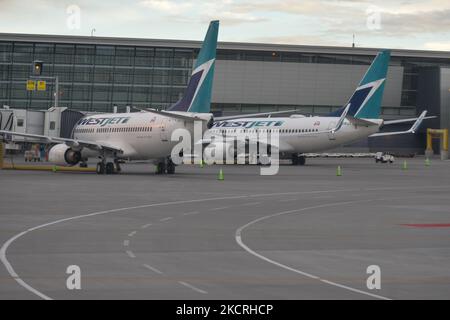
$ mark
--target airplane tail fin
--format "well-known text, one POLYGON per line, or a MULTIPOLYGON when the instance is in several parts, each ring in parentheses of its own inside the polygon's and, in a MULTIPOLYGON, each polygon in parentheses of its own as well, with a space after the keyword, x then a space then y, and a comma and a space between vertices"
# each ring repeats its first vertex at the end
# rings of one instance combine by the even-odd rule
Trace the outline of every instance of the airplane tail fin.
MULTIPOLYGON (((348 113, 351 117, 362 119, 378 119, 381 112, 381 107, 390 57, 390 50, 384 50, 377 55, 347 104, 351 105, 350 109, 348 113)), ((341 108, 329 116, 339 116, 343 112, 345 108, 341 108)))
POLYGON ((211 21, 201 49, 198 56, 187 87, 182 98, 168 109, 170 111, 183 111, 199 113, 209 113, 210 109, 215 63, 217 42, 219 27, 219 21, 211 21))

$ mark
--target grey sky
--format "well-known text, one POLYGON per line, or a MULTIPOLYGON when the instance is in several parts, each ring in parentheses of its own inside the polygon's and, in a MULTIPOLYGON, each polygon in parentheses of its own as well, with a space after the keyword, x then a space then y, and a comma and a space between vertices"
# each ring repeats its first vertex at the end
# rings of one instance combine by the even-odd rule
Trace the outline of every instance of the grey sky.
POLYGON ((220 41, 262 42, 298 44, 337 45, 351 46, 352 34, 356 34, 356 42, 357 46, 372 47, 401 48, 440 50, 450 50, 450 0, 410 0, 396 1, 380 0, 376 1, 368 0, 222 0, 207 1, 195 0, 180 1, 176 0, 96 1, 79 0, 71 1, 58 1, 44 0, 24 1, 0 0, 0 32, 82 35, 90 35, 92 28, 96 29, 95 35, 100 36, 181 39, 199 40, 203 37, 208 21, 215 19, 221 20, 220 41))

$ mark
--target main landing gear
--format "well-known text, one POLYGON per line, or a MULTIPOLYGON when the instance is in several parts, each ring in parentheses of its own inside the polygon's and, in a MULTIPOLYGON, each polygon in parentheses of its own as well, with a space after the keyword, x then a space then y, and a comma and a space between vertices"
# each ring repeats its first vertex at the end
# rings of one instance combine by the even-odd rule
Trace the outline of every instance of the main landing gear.
POLYGON ((293 154, 292 157, 292 165, 296 165, 295 166, 299 165, 304 166, 306 162, 306 158, 304 156, 300 156, 296 154, 293 154))
POLYGON ((97 163, 96 169, 96 173, 99 174, 115 174, 121 172, 121 168, 118 159, 114 159, 114 162, 106 162, 106 158, 100 158, 102 159, 101 161, 97 163))
POLYGON ((156 168, 156 174, 160 174, 159 175, 167 173, 168 174, 174 174, 175 172, 175 168, 176 166, 171 159, 172 158, 167 158, 157 163, 156 168))

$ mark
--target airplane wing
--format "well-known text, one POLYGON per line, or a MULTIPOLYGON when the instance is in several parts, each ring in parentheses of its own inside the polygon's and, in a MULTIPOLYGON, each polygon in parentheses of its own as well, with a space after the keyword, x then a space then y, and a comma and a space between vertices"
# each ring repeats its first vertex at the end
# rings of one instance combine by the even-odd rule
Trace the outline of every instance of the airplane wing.
POLYGON ((185 114, 180 114, 180 113, 161 110, 159 110, 148 108, 143 109, 135 107, 132 108, 140 111, 152 113, 164 116, 170 117, 187 121, 209 121, 209 119, 207 119, 200 117, 194 113, 191 114, 193 115, 185 114))
MULTIPOLYGON (((415 118, 415 122, 410 129, 406 131, 388 132, 376 133, 368 137, 375 137, 384 136, 397 135, 415 133, 422 123, 424 119, 435 118, 433 117, 426 117, 427 111, 423 111, 421 115, 417 118, 415 118)), ((409 121, 403 121, 406 122, 411 122, 409 121)), ((404 119, 407 120, 411 120, 409 119, 404 119)), ((402 123, 400 122, 395 122, 398 123, 402 123)))
POLYGON ((123 153, 122 149, 112 145, 106 143, 100 142, 96 142, 65 138, 45 136, 46 135, 41 135, 22 133, 0 130, 0 135, 20 136, 21 137, 37 139, 41 140, 45 143, 64 143, 69 146, 75 148, 85 147, 90 149, 99 151, 103 150, 111 152, 123 153))
POLYGON ((215 121, 234 120, 232 119, 249 118, 263 116, 268 116, 278 114, 293 113, 297 111, 298 110, 285 110, 285 111, 265 112, 265 113, 245 114, 229 116, 215 117, 214 118, 215 121))
POLYGON ((338 122, 337 123, 335 127, 336 128, 331 129, 331 133, 334 133, 339 130, 342 126, 346 118, 351 105, 352 104, 348 104, 341 115, 338 122))

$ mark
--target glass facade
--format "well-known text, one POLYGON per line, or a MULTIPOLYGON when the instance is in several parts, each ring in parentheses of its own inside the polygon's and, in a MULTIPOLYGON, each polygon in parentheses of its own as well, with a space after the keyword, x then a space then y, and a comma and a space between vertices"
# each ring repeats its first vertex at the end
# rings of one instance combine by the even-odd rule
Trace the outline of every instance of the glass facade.
POLYGON ((165 107, 177 101, 185 89, 191 71, 194 54, 194 49, 157 48, 148 48, 142 47, 101 45, 4 42, 0 42, 0 104, 10 106, 14 108, 27 108, 46 109, 53 105, 54 81, 47 80, 47 91, 26 91, 26 80, 30 78, 33 60, 42 60, 44 64, 42 77, 59 75, 60 95, 59 105, 73 109, 87 111, 111 112, 114 105, 123 106, 132 105, 138 107, 165 107))
MULTIPOLYGON (((196 48, 154 47, 98 44, 50 43, 8 41, 0 41, 0 104, 18 108, 27 108, 46 109, 53 105, 54 82, 49 80, 46 91, 26 91, 26 80, 30 78, 32 62, 36 60, 44 61, 43 76, 51 76, 58 75, 60 84, 60 100, 59 105, 73 109, 85 111, 111 112, 114 105, 121 107, 129 105, 140 107, 166 107, 175 102, 180 98, 187 84, 194 60, 198 52, 196 48)), ((331 54, 220 49, 217 54, 218 60, 230 60, 359 65, 369 65, 374 56, 342 54, 331 54)), ((402 108, 384 108, 383 114, 402 115, 414 113, 417 99, 417 87, 419 68, 423 66, 450 66, 449 59, 393 57, 390 64, 404 67, 404 74, 401 103, 402 108)), ((242 104, 237 100, 235 104, 213 104, 212 109, 218 113, 261 112, 288 109, 296 109, 303 113, 325 114, 341 106, 312 106, 260 105, 242 104)))

